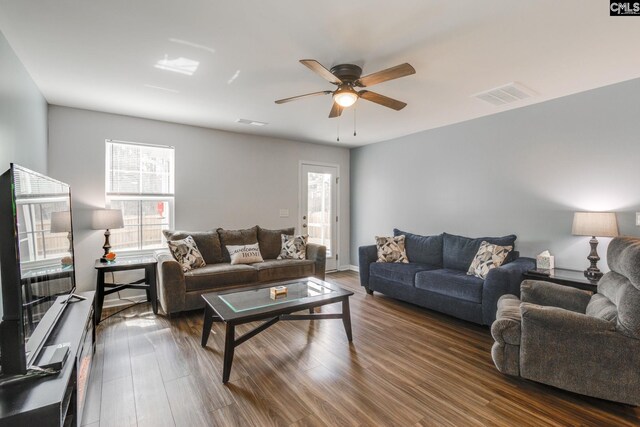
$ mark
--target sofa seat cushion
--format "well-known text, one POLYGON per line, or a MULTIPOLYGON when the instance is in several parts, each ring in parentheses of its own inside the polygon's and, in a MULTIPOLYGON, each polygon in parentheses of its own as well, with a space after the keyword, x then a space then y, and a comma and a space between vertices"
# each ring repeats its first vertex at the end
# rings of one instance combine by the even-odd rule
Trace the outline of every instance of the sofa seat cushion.
POLYGON ((436 269, 437 267, 424 264, 414 263, 372 263, 370 266, 370 276, 414 286, 414 280, 416 273, 436 269))
POLYGON ((185 272, 185 283, 187 291, 200 291, 233 285, 256 282, 258 274, 257 269, 250 265, 240 264, 232 265, 228 263, 221 263, 203 266, 204 267, 185 272))
POLYGON ((279 280, 291 279, 310 276, 314 275, 315 269, 315 263, 311 260, 282 259, 284 260, 270 260, 252 265, 257 271, 257 277, 260 282, 265 282, 279 280))
POLYGON ((415 287, 459 299, 475 303, 481 303, 484 280, 468 275, 463 271, 447 269, 440 269, 436 270, 417 272, 415 280, 415 287))

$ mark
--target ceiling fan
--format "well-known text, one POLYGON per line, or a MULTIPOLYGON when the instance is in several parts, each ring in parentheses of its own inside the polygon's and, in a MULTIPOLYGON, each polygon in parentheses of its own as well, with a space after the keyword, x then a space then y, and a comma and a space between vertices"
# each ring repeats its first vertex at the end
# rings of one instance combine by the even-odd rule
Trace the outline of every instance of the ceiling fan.
POLYGON ((410 64, 406 63, 361 77, 362 68, 353 64, 340 64, 333 67, 329 70, 315 60, 311 59, 299 60, 304 65, 337 87, 334 91, 326 90, 278 100, 274 103, 281 104, 305 98, 322 95, 332 94, 334 102, 328 118, 339 117, 344 109, 351 106, 360 98, 397 110, 404 108, 408 104, 365 89, 357 91, 355 88, 368 87, 387 81, 415 74, 415 70, 410 64))

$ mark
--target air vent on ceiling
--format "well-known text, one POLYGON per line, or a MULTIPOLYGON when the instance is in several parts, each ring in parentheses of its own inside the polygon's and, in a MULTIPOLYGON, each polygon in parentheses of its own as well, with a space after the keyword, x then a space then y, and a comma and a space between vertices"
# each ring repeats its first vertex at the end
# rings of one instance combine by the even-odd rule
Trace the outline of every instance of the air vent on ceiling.
POLYGON ((529 98, 533 96, 534 92, 520 84, 513 82, 506 85, 495 88, 473 95, 473 97, 497 106, 508 104, 529 98))
POLYGON ((268 123, 257 121, 245 119, 243 119, 240 118, 236 120, 236 123, 258 126, 264 126, 268 124, 268 123))

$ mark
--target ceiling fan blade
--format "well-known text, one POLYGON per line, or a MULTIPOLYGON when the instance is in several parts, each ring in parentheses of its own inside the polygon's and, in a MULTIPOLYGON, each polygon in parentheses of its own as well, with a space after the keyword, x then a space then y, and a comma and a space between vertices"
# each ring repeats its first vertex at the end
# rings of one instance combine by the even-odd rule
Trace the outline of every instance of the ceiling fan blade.
POLYGON ((359 97, 364 99, 384 106, 398 111, 404 108, 407 104, 403 102, 381 95, 377 93, 365 90, 361 90, 363 91, 358 92, 359 97))
POLYGON ((344 109, 344 108, 340 106, 336 103, 334 102, 332 106, 332 108, 329 115, 329 118, 332 118, 339 117, 344 109))
POLYGON ((408 62, 400 65, 393 67, 374 73, 370 74, 359 79, 356 83, 357 86, 363 87, 367 87, 387 81, 410 75, 415 74, 415 70, 408 62))
POLYGON ((275 101, 276 104, 281 104, 301 99, 314 96, 330 94, 333 92, 331 91, 319 91, 321 92, 317 92, 296 96, 292 97, 278 100, 275 101))
POLYGON ((312 59, 304 59, 299 61, 301 63, 328 81, 332 83, 337 85, 343 82, 317 61, 312 59))

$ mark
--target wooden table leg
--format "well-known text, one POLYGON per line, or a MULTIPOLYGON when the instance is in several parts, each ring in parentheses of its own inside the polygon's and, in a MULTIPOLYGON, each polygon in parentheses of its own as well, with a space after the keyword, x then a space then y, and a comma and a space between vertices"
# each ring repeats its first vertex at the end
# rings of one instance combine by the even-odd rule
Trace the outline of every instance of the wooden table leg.
POLYGON ((94 302, 95 318, 95 324, 97 325, 100 323, 102 310, 104 299, 104 272, 100 268, 97 273, 97 282, 96 297, 94 302))
POLYGON ((211 328, 214 320, 215 314, 213 310, 208 306, 206 306, 204 311, 203 328, 202 336, 201 341, 201 346, 204 347, 207 345, 208 339, 211 332, 211 328))
POLYGON ((146 278, 146 282, 149 287, 147 292, 148 298, 151 302, 153 313, 156 314, 158 313, 157 283, 156 270, 156 264, 147 267, 145 272, 146 278))
POLYGON ((342 318, 344 326, 347 336, 349 342, 353 341, 352 340, 352 332, 350 314, 349 301, 348 297, 345 297, 342 302, 342 318))
POLYGON ((231 370, 234 353, 235 345, 235 326, 228 323, 226 324, 225 343, 224 355, 223 376, 223 383, 227 383, 229 379, 231 370))

